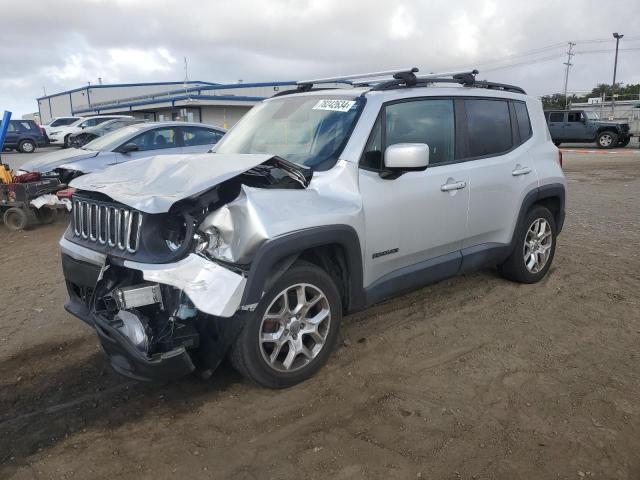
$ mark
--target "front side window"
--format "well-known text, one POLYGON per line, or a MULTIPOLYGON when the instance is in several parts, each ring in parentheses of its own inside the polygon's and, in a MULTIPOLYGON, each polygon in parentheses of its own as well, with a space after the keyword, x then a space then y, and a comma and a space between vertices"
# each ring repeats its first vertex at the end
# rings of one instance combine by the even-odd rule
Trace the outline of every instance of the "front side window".
POLYGON ((364 168, 374 169, 378 170, 383 168, 383 153, 385 148, 392 145, 402 143, 423 143, 429 146, 430 154, 429 165, 438 164, 454 161, 455 148, 455 123, 453 100, 429 99, 427 100, 415 100, 397 103, 386 106, 376 122, 363 153, 361 164, 364 168))
POLYGON ((177 148, 177 136, 174 128, 161 128, 147 131, 127 142, 137 144, 139 151, 143 151, 173 148, 177 148))
POLYGON ((420 143, 427 144, 430 150, 429 163, 434 164, 449 162, 454 159, 454 140, 455 122, 453 100, 439 100, 435 99, 404 102, 390 105, 386 107, 385 118, 386 138, 385 147, 400 143, 420 143))
POLYGON ((566 115, 568 115, 568 122, 581 122, 583 118, 582 116, 582 112, 570 112, 566 115))
POLYGON ((473 158, 504 153, 512 148, 512 133, 508 102, 501 100, 467 99, 465 103, 467 125, 468 157, 473 158))
POLYGON ((198 127, 182 127, 183 137, 183 143, 185 147, 205 145, 214 145, 219 141, 223 134, 220 132, 214 130, 198 127))
POLYGON ((286 96, 269 100, 257 105, 242 118, 235 127, 221 139, 213 152, 222 154, 257 153, 278 156, 288 161, 318 170, 327 170, 334 165, 343 149, 358 116, 365 102, 364 98, 349 96, 314 96, 286 96))

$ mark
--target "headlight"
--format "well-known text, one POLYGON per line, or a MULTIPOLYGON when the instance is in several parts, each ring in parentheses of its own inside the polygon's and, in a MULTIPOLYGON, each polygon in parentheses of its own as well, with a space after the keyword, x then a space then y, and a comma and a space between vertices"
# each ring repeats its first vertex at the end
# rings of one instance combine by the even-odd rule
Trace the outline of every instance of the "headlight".
POLYGON ((56 135, 60 133, 60 131, 53 131, 48 134, 52 136, 55 135, 56 135))

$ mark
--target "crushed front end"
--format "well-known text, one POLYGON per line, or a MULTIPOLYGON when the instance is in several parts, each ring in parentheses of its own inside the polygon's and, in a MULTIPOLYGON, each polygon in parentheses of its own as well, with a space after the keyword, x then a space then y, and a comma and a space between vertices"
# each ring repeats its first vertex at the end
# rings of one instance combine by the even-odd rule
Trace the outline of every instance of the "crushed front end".
MULTIPOLYGON (((305 188, 308 178, 291 168, 285 175, 287 165, 276 159, 253 168, 206 190, 177 199, 166 211, 146 211, 127 205, 100 192, 78 189, 72 197, 72 220, 60 243, 63 271, 69 295, 65 309, 94 327, 114 369, 123 375, 140 380, 173 380, 196 370, 211 371, 217 367, 242 329, 244 318, 251 306, 241 306, 250 261, 227 261, 222 256, 215 258, 223 241, 218 231, 211 226, 212 216, 242 198, 247 184, 261 189, 278 188, 305 188)), ((243 234, 241 240, 252 239, 252 248, 259 246, 254 236, 243 234)))
POLYGON ((187 225, 193 226, 194 220, 187 215, 182 216, 183 222, 175 221, 179 216, 174 212, 163 214, 147 214, 108 200, 101 195, 82 192, 74 196, 72 221, 60 243, 63 271, 70 299, 65 306, 68 311, 94 327, 113 368, 123 375, 140 380, 164 381, 179 378, 197 369, 212 370, 219 364, 242 325, 242 315, 237 313, 245 282, 242 272, 234 272, 195 253, 194 233, 187 225))

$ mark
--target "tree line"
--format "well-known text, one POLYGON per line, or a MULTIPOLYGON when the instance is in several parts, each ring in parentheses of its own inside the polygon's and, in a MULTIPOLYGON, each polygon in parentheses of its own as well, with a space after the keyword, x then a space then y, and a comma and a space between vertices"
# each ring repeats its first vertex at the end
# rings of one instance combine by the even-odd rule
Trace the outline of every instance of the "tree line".
MULTIPOLYGON (((591 92, 583 96, 578 96, 574 94, 568 95, 568 103, 586 103, 589 98, 601 98, 604 94, 607 99, 610 99, 612 94, 612 87, 608 84, 598 84, 591 92)), ((621 84, 616 84, 615 92, 619 100, 640 99, 640 84, 629 84, 624 86, 621 84)), ((541 97, 544 109, 564 109, 565 105, 565 96, 561 92, 541 97)))

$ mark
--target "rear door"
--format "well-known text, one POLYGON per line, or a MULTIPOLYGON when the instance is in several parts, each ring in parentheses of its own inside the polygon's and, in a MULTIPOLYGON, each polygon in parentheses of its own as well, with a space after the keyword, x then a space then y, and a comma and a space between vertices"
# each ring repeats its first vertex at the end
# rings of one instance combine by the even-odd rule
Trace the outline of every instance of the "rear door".
POLYGON ((365 249, 365 287, 393 271, 415 266, 427 260, 442 261, 449 274, 454 274, 459 264, 459 253, 465 233, 469 196, 467 167, 456 160, 455 104, 453 99, 430 98, 405 100, 386 104, 383 108, 367 143, 360 163, 359 183, 363 204, 366 234, 365 249), (381 176, 384 164, 383 153, 388 146, 400 143, 427 143, 430 150, 430 164, 423 171, 410 171, 397 176, 381 176), (448 261, 449 254, 453 254, 453 261, 448 261))
POLYGON ((18 140, 19 136, 19 128, 14 121, 9 121, 9 123, 4 143, 4 147, 8 147, 13 148, 17 147, 18 140))
POLYGON ((466 150, 467 162, 470 178, 470 195, 467 237, 463 243, 463 256, 466 250, 475 246, 474 251, 485 248, 489 249, 510 243, 511 238, 523 199, 528 192, 537 187, 537 176, 529 150, 533 145, 533 135, 526 102, 503 99, 477 98, 469 98, 465 100, 466 150))

